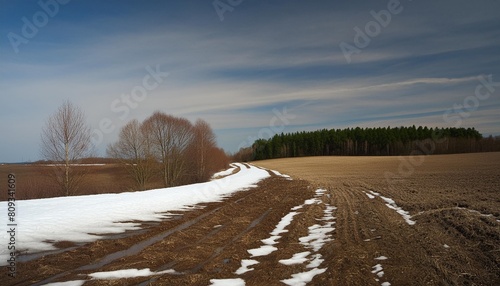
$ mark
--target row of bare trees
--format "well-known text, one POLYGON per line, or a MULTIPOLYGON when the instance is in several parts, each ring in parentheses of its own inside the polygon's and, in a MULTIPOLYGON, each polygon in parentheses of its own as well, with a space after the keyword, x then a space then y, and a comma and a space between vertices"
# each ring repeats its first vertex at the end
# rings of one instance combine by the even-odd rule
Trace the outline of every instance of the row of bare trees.
MULTIPOLYGON (((153 179, 161 178, 163 186, 168 187, 191 183, 207 181, 214 172, 227 167, 229 160, 224 151, 217 147, 214 133, 209 124, 200 119, 194 125, 186 119, 172 116, 161 112, 156 112, 142 123, 134 119, 127 123, 120 131, 118 141, 110 145, 107 150, 108 156, 117 159, 121 162, 135 182, 134 189, 145 190, 153 179)), ((53 171, 49 174, 58 185, 64 195, 74 195, 82 183, 86 169, 76 165, 82 159, 94 155, 91 137, 91 130, 81 109, 66 100, 59 108, 47 121, 42 131, 41 142, 41 151, 44 159, 55 163, 53 171)))
POLYGON ((193 125, 187 119, 176 117, 160 112, 156 112, 141 123, 136 120, 132 120, 121 129, 118 141, 110 145, 107 151, 108 155, 121 161, 126 167, 136 183, 136 187, 141 190, 146 189, 149 181, 155 176, 160 175, 164 186, 168 187, 191 183, 206 181, 214 172, 227 166, 228 160, 224 152, 216 146, 215 136, 209 124, 200 119, 193 125))

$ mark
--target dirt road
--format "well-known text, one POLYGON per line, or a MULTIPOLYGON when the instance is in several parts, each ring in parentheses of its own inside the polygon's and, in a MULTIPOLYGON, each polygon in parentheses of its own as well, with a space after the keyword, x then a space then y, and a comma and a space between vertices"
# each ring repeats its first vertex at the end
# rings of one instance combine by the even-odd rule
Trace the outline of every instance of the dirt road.
POLYGON ((310 281, 307 285, 500 285, 500 244, 498 180, 498 153, 483 157, 477 157, 475 163, 458 168, 455 163, 463 158, 428 158, 410 176, 398 177, 388 186, 379 173, 386 169, 398 173, 398 158, 362 159, 328 157, 262 161, 254 164, 292 175, 293 180, 271 172, 272 177, 260 183, 256 188, 239 192, 222 202, 205 205, 179 214, 176 218, 160 223, 144 224, 144 231, 82 245, 60 241, 61 253, 48 255, 20 264, 17 278, 0 277, 0 285, 40 285, 51 282, 84 280, 86 285, 205 285, 222 281, 237 285, 283 285, 310 281), (110 280, 99 279, 91 273, 131 269, 147 270, 153 271, 145 276, 110 280))

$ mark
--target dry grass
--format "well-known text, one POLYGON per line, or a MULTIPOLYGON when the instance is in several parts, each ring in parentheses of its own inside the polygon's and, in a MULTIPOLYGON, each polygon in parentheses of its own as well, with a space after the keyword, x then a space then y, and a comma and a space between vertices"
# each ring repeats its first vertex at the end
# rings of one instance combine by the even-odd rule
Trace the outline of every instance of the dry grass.
MULTIPOLYGON (((54 182, 49 174, 54 167, 38 164, 7 164, 5 165, 0 165, 0 185, 7 187, 7 174, 12 173, 16 174, 16 199, 31 199, 57 197, 62 195, 58 188, 57 184, 54 182)), ((75 195, 82 195, 108 193, 118 193, 128 191, 134 191, 134 182, 128 175, 127 171, 120 164, 107 164, 101 166, 77 167, 80 168, 86 168, 88 172, 83 181, 80 188, 75 195)), ((152 188, 157 188, 161 187, 161 180, 157 178, 147 187, 152 188)), ((7 194, 5 191, 0 194, 0 200, 7 200, 7 194)))

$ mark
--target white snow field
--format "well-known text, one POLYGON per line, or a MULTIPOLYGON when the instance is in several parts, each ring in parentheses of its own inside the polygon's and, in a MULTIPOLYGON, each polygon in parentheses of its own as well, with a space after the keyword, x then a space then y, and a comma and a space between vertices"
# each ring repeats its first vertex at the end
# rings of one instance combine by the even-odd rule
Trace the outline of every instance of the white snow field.
MULTIPOLYGON (((170 216, 168 212, 185 210, 196 204, 221 201, 235 192, 249 189, 256 186, 258 182, 270 176, 267 171, 253 166, 247 167, 242 164, 233 164, 232 168, 240 167, 240 172, 220 179, 216 179, 209 182, 184 186, 137 192, 66 197, 16 201, 16 235, 15 242, 16 250, 25 253, 32 253, 56 249, 50 242, 64 241, 81 242, 90 242, 101 238, 103 234, 117 233, 140 228, 140 224, 129 221, 159 221, 170 216)), ((8 245, 10 237, 7 231, 7 224, 1 224, 0 229, 1 245, 8 245)), ((6 265, 9 255, 7 247, 0 249, 0 265, 6 265)), ((0 202, 0 214, 7 214, 7 202, 0 202)))

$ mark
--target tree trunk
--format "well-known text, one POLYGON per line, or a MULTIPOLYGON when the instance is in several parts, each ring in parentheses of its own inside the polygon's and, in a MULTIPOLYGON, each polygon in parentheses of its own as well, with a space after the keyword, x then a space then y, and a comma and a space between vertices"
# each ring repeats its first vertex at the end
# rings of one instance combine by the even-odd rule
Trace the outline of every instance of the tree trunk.
POLYGON ((70 169, 69 162, 69 146, 67 142, 65 145, 65 179, 64 184, 66 195, 67 196, 69 196, 69 190, 70 192, 69 183, 69 167, 70 169))

